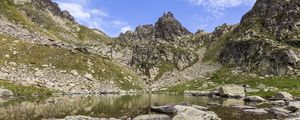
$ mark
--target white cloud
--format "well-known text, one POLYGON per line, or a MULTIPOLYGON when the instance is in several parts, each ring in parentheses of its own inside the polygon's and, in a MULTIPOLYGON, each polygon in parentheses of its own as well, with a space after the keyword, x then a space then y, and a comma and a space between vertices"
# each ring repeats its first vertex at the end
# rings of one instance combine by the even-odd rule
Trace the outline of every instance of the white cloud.
POLYGON ((129 26, 127 22, 117 19, 113 17, 108 13, 105 11, 100 9, 96 9, 89 6, 92 2, 92 0, 75 0, 77 1, 71 0, 55 0, 58 4, 61 9, 64 10, 68 10, 73 17, 75 18, 77 22, 91 28, 96 28, 106 33, 106 34, 110 35, 114 37, 118 35, 121 32, 132 28, 129 26))
POLYGON ((74 3, 59 3, 60 8, 64 10, 68 10, 72 15, 73 16, 79 19, 87 19, 91 17, 91 13, 83 8, 81 5, 74 3))
POLYGON ((218 17, 223 16, 223 12, 227 9, 229 8, 236 7, 243 5, 251 5, 257 0, 187 0, 190 2, 195 5, 203 7, 206 10, 211 13, 216 17, 218 17))
POLYGON ((119 32, 124 33, 130 30, 133 30, 131 26, 126 26, 120 29, 122 30, 119 32))

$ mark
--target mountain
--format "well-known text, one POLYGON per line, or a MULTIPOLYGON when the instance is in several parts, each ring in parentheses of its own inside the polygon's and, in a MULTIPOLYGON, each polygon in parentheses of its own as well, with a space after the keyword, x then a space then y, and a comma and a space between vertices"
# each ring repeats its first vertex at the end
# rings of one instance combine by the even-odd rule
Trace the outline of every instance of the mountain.
POLYGON ((186 46, 188 41, 192 37, 192 33, 182 26, 175 18, 171 12, 166 12, 163 16, 159 18, 155 25, 142 25, 137 27, 135 31, 129 31, 119 36, 117 45, 118 44, 123 47, 126 47, 132 50, 132 58, 128 64, 135 69, 139 73, 144 76, 145 79, 149 78, 150 82, 157 79, 165 72, 174 69, 183 69, 188 66, 192 64, 196 59, 195 53, 186 46))
POLYGON ((24 85, 31 85, 37 87, 48 88, 52 90, 56 90, 67 93, 95 93, 118 92, 121 90, 142 90, 143 84, 135 74, 128 69, 116 63, 112 62, 104 52, 109 49, 109 45, 115 41, 98 30, 88 28, 77 23, 71 15, 66 11, 61 11, 57 4, 49 0, 0 0, 0 39, 1 37, 0 79, 4 80, 8 80, 14 83, 24 85), (97 48, 101 48, 103 53, 97 52, 97 48))
POLYGON ((150 24, 137 26, 135 30, 122 33, 116 38, 111 38, 101 31, 96 29, 91 29, 78 23, 68 11, 62 11, 57 4, 49 0, 1 0, 0 5, 0 38, 1 42, 0 55, 0 79, 9 81, 15 84, 44 88, 67 93, 118 93, 122 91, 155 90, 167 89, 173 86, 185 89, 190 86, 203 89, 195 83, 189 83, 194 80, 202 86, 208 86, 212 87, 223 83, 207 85, 206 80, 222 82, 233 78, 239 80, 250 77, 256 80, 262 77, 269 77, 273 80, 278 78, 287 77, 283 79, 299 79, 300 59, 299 43, 300 33, 300 3, 296 0, 259 0, 249 12, 244 15, 240 23, 235 25, 223 24, 210 33, 200 30, 195 33, 188 31, 176 18, 171 12, 164 13, 154 24, 150 24), (180 87, 176 85, 185 85, 180 87))
POLYGON ((229 65, 238 66, 245 71, 255 72, 264 75, 299 75, 300 62, 299 39, 300 32, 299 25, 300 16, 299 6, 300 2, 296 0, 285 0, 281 1, 277 0, 258 0, 252 9, 245 15, 243 17, 240 24, 236 27, 227 39, 228 39, 224 47, 221 51, 219 58, 219 62, 229 65))

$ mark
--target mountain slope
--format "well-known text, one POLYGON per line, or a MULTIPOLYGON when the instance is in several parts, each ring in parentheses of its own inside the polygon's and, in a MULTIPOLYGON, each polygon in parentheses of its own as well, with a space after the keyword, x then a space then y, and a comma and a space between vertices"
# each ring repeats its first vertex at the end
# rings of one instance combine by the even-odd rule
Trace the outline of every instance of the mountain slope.
POLYGON ((300 52, 298 47, 298 43, 300 36, 300 29, 298 23, 300 19, 299 1, 295 0, 258 0, 252 9, 242 18, 241 23, 237 26, 226 40, 225 46, 220 50, 219 61, 224 64, 241 67, 240 68, 245 71, 255 72, 263 75, 299 75, 300 61, 300 52))
POLYGON ((61 91, 69 93, 95 93, 118 92, 122 90, 140 89, 143 88, 143 83, 139 81, 139 77, 128 69, 111 61, 103 54, 89 50, 96 46, 104 48, 109 47, 113 40, 100 31, 91 29, 78 24, 70 14, 66 11, 61 11, 56 4, 48 0, 38 0, 34 1, 28 0, 2 0, 0 3, 0 13, 1 17, 0 22, 1 54, 0 65, 0 79, 8 80, 12 82, 24 85, 33 85, 61 91))

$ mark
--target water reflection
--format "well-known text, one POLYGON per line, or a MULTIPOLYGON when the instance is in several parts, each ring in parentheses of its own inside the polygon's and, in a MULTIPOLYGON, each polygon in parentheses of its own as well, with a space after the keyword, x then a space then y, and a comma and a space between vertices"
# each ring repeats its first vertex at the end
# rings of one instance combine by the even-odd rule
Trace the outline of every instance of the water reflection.
MULTIPOLYGON (((94 117, 114 117, 118 118, 123 116, 134 117, 141 114, 146 114, 150 113, 150 105, 158 105, 177 104, 182 102, 186 102, 192 104, 207 106, 207 104, 213 102, 221 104, 225 103, 227 104, 236 103, 240 103, 236 101, 230 102, 222 100, 213 99, 205 97, 198 97, 175 95, 167 95, 149 94, 147 95, 120 95, 86 96, 64 96, 44 98, 19 98, 6 101, 5 100, 0 103, 0 119, 18 120, 25 119, 32 119, 30 120, 45 118, 63 118, 69 115, 84 115, 94 117)), ((230 116, 231 113, 226 113, 230 116)), ((220 110, 219 113, 223 113, 220 110)))

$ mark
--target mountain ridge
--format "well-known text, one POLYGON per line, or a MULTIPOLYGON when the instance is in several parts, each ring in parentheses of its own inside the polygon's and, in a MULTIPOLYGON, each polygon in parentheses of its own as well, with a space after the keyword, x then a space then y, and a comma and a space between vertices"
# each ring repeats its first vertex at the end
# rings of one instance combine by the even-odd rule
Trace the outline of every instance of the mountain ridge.
POLYGON ((128 91, 149 90, 158 91, 167 87, 185 83, 194 80, 210 79, 212 75, 216 74, 226 68, 260 76, 300 76, 299 28, 298 23, 300 14, 298 1, 294 0, 287 1, 271 0, 263 0, 257 1, 252 10, 242 17, 241 23, 234 25, 224 24, 216 28, 213 32, 207 33, 202 30, 192 33, 183 26, 171 12, 165 12, 154 24, 140 25, 133 31, 128 31, 115 38, 111 38, 101 31, 86 27, 76 22, 69 12, 61 10, 58 5, 50 0, 33 1, 29 0, 2 0, 0 4, 0 32, 3 43, 0 75, 0 79, 8 80, 25 85, 36 85, 72 93, 118 93, 124 90, 128 91), (21 59, 15 55, 21 56, 27 59, 21 59), (50 76, 59 76, 56 79, 50 76), (65 54, 56 53, 58 51, 65 54))

